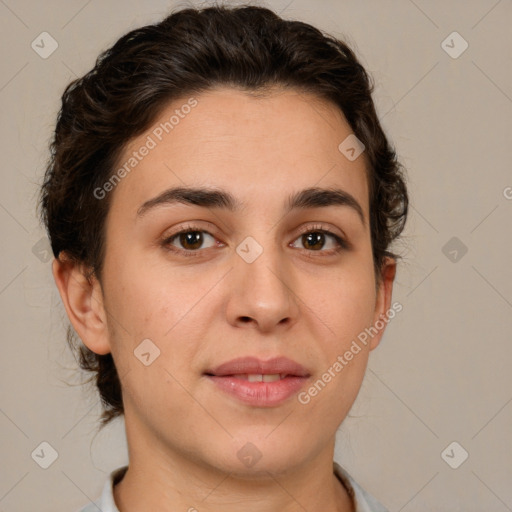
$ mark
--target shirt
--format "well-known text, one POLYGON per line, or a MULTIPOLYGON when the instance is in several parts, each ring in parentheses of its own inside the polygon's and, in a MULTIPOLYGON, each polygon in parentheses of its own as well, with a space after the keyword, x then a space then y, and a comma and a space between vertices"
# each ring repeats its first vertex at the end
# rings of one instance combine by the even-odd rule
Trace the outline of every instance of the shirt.
MULTIPOLYGON (((333 461, 334 473, 345 487, 353 500, 355 505, 355 512, 390 512, 386 508, 377 501, 371 494, 366 491, 350 476, 348 472, 337 463, 333 461)), ((94 502, 90 503, 78 512, 119 512, 113 497, 113 487, 123 478, 128 466, 124 466, 111 472, 109 477, 104 486, 100 497, 94 502)))

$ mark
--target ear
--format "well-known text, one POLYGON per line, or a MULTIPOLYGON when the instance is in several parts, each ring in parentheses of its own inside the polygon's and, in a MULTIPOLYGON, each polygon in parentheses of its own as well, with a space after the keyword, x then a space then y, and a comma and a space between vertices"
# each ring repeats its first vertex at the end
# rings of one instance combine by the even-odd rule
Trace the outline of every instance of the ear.
POLYGON ((393 285, 396 272, 396 260, 390 257, 386 257, 381 267, 381 279, 377 291, 375 308, 373 322, 372 326, 379 332, 371 338, 370 345, 370 351, 377 347, 384 333, 386 325, 389 321, 387 312, 390 311, 393 285))
POLYGON ((52 268, 53 275, 69 319, 75 330, 82 341, 90 350, 100 355, 108 354, 111 350, 109 341, 107 319, 103 302, 103 293, 99 281, 94 277, 88 277, 86 273, 89 269, 82 264, 74 261, 62 253, 53 261, 52 268))

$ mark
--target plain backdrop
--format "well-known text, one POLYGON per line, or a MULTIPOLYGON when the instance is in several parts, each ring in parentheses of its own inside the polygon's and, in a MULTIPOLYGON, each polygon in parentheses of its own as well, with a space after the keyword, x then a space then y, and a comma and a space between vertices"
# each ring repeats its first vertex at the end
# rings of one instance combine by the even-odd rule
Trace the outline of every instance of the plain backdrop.
MULTIPOLYGON (((401 302, 403 310, 392 320, 379 347, 372 353, 363 387, 349 416, 339 430, 335 459, 392 511, 512 511, 512 347, 511 338, 512 318, 512 141, 512 2, 508 0, 441 1, 411 0, 277 0, 264 3, 286 18, 303 20, 349 42, 376 82, 374 97, 382 123, 407 171, 412 206, 406 232, 395 248, 402 256, 392 300, 401 302)), ((74 510, 97 497, 110 471, 127 462, 126 443, 122 419, 96 434, 100 405, 95 390, 80 385, 81 376, 65 341, 66 316, 52 278, 47 240, 35 214, 35 205, 63 88, 73 79, 91 69, 98 54, 130 29, 160 20, 169 10, 198 2, 65 0, 31 1, 0 0, 1 76, 0 80, 1 146, 0 224, 2 231, 2 264, 0 270, 0 307, 2 334, 0 425, 1 451, 0 512, 74 510), (59 47, 45 58, 31 45, 46 31, 59 47), (51 451, 46 442, 57 452, 57 459, 45 470, 36 461, 40 449, 51 451)))

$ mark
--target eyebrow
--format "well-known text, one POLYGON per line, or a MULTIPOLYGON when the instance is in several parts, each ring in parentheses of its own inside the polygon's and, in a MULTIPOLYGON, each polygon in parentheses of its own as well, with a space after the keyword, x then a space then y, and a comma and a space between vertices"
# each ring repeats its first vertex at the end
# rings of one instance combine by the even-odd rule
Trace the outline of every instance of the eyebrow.
MULTIPOLYGON (((179 203, 209 208, 224 209, 234 213, 238 212, 244 208, 244 203, 235 198, 229 191, 200 187, 180 187, 169 188, 157 196, 143 203, 136 213, 139 218, 155 207, 179 203)), ((366 225, 363 209, 357 200, 350 193, 338 188, 325 188, 313 187, 302 190, 290 195, 285 205, 285 214, 297 209, 322 208, 333 206, 347 206, 357 213, 363 225, 366 225)))

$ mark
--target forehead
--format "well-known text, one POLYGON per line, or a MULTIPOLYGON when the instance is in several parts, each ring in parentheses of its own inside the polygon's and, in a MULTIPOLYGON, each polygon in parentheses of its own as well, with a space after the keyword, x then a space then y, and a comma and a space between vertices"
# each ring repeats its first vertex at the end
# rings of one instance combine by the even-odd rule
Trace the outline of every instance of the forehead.
POLYGON ((231 191, 246 207, 264 199, 267 204, 282 202, 284 196, 304 188, 319 187, 341 187, 357 198, 367 217, 368 193, 364 155, 353 161, 347 159, 337 147, 353 132, 338 107, 311 94, 292 89, 275 89, 263 96, 254 96, 233 88, 220 87, 199 95, 182 97, 165 106, 152 124, 144 133, 129 142, 117 164, 116 169, 125 168, 124 176, 116 186, 112 208, 122 207, 135 215, 142 204, 171 186, 211 186, 231 191))

